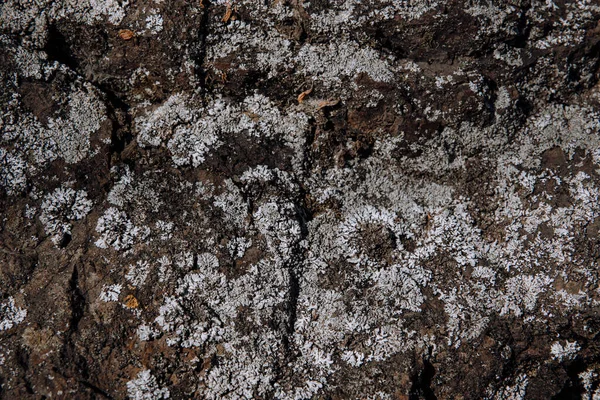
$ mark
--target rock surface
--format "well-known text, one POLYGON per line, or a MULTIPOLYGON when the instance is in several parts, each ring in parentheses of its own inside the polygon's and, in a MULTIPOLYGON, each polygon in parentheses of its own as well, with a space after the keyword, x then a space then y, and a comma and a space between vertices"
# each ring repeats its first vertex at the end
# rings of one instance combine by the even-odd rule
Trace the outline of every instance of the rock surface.
POLYGON ((0 7, 0 390, 1 398, 156 399, 166 398, 255 399, 600 399, 600 84, 600 3, 590 0, 367 0, 172 0, 4 0, 0 7))

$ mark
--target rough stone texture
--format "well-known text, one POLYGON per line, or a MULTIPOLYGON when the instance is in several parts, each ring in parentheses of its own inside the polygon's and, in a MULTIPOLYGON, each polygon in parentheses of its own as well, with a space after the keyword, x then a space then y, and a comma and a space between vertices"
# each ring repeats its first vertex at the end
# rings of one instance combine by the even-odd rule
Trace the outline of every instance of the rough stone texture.
POLYGON ((600 399, 600 237, 600 3, 590 0, 364 0, 185 0, 3 0, 0 15, 0 397, 11 398, 400 399, 600 399))

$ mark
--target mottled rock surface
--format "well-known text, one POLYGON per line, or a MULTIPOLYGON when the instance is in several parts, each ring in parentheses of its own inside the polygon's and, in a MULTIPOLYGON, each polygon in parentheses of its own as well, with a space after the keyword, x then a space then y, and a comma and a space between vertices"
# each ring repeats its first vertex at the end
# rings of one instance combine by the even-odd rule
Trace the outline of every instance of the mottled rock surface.
POLYGON ((592 0, 306 0, 63 0, 3 0, 0 11, 0 398, 216 399, 600 399, 600 84, 600 3, 592 0))

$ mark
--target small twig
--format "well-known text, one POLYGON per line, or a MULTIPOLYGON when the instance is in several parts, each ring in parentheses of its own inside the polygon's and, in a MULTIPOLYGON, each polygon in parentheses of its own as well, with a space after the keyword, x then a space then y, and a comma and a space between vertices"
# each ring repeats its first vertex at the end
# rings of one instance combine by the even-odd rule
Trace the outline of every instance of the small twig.
POLYGON ((222 22, 227 23, 231 17, 232 13, 232 9, 231 4, 230 2, 227 2, 226 6, 226 10, 225 14, 222 19, 222 22))
POLYGON ((311 93, 313 89, 312 85, 310 88, 306 90, 301 93, 300 94, 297 99, 298 101, 298 103, 302 103, 305 97, 311 93))

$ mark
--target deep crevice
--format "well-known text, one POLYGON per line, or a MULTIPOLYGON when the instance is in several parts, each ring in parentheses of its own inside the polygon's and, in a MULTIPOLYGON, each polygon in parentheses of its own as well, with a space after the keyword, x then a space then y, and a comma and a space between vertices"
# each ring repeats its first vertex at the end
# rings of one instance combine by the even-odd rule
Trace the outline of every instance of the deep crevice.
POLYGON ((412 385, 410 391, 409 400, 416 400, 420 399, 431 400, 437 400, 437 396, 435 396, 434 392, 431 388, 431 384, 436 372, 435 369, 431 363, 427 358, 423 357, 423 368, 419 372, 413 379, 412 385))
POLYGON ((288 307, 288 334, 289 336, 293 335, 295 329, 295 325, 297 317, 297 304, 300 291, 299 279, 295 271, 294 272, 292 267, 290 270, 290 278, 289 282, 290 286, 289 302, 288 307))
POLYGON ((59 247, 61 248, 65 248, 70 243, 72 239, 72 235, 69 233, 64 233, 59 243, 59 247))
POLYGON ((85 298, 80 290, 79 285, 78 268, 74 266, 73 271, 71 278, 69 282, 69 287, 71 307, 71 319, 69 323, 69 334, 77 331, 79 323, 83 317, 85 305, 85 298))
POLYGON ((71 48, 65 37, 58 29, 55 24, 48 27, 48 35, 46 44, 43 50, 47 53, 49 60, 56 61, 67 66, 74 71, 78 71, 79 64, 73 55, 71 48))
POLYGON ((573 361, 570 365, 565 367, 565 369, 569 378, 564 383, 560 391, 556 395, 552 396, 551 400, 580 400, 585 392, 585 389, 582 384, 579 374, 586 370, 587 363, 580 359, 573 361))
POLYGON ((510 46, 517 48, 525 48, 529 39, 530 33, 530 28, 527 13, 531 8, 531 4, 527 4, 522 8, 517 21, 517 25, 516 29, 518 34, 513 38, 505 42, 510 46))
POLYGON ((26 391, 30 394, 35 394, 34 389, 33 391, 33 386, 30 380, 27 376, 29 369, 29 359, 28 355, 24 349, 18 348, 16 356, 16 360, 18 364, 24 371, 23 378, 25 385, 26 391))
MULTIPOLYGON (((297 304, 300 292, 299 273, 292 265, 290 268, 290 292, 289 313, 289 333, 291 336, 294 332, 297 315, 297 304)), ((306 239, 309 233, 308 227, 308 223, 312 218, 312 213, 307 207, 305 203, 306 194, 301 187, 299 201, 301 204, 296 203, 296 218, 300 226, 300 242, 306 239)), ((298 258, 293 260, 295 265, 301 263, 305 258, 304 250, 298 245, 298 258)))
POLYGON ((207 86, 206 84, 207 72, 204 66, 204 62, 206 58, 206 39, 209 33, 209 21, 211 2, 208 0, 203 0, 204 9, 203 14, 200 20, 201 25, 199 31, 199 48, 198 53, 195 58, 196 58, 196 74, 199 78, 201 93, 206 93, 207 86))
MULTIPOLYGON (((561 389, 558 393, 551 397, 551 400, 570 400, 581 399, 586 392, 586 389, 583 384, 581 376, 582 373, 590 369, 590 366, 595 365, 600 359, 600 357, 595 352, 592 358, 577 358, 563 367, 568 377, 564 383, 561 389)), ((584 350, 588 347, 588 339, 581 337, 576 337, 577 341, 581 343, 584 350)), ((593 393, 600 385, 597 381, 592 384, 592 387, 589 393, 593 393)), ((595 343, 596 337, 589 342, 590 343, 595 343)))
POLYGON ((112 154, 120 155, 127 146, 133 140, 133 136, 131 132, 132 118, 130 111, 130 106, 105 84, 93 83, 105 96, 108 104, 107 110, 109 118, 112 124, 110 149, 108 157, 109 167, 111 163, 112 154))
POLYGON ((306 257, 306 250, 301 247, 300 243, 308 237, 309 230, 307 224, 312 218, 312 213, 306 205, 306 192, 299 183, 300 192, 295 201, 295 214, 296 219, 300 225, 300 237, 294 249, 292 258, 286 265, 289 272, 289 283, 290 287, 289 292, 286 310, 287 312, 286 331, 282 338, 282 343, 285 350, 285 356, 282 364, 277 366, 275 375, 270 383, 273 385, 287 375, 285 365, 293 361, 295 354, 293 351, 291 339, 294 335, 297 318, 297 307, 301 289, 300 284, 300 276, 301 272, 296 266, 301 265, 306 257))

